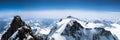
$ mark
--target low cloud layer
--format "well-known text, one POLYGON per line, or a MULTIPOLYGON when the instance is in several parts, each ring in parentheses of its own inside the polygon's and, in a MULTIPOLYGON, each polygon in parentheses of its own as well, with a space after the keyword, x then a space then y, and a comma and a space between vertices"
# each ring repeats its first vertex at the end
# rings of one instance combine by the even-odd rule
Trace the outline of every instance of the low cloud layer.
POLYGON ((23 17, 27 17, 31 18, 35 17, 40 18, 64 18, 68 16, 73 16, 79 18, 120 18, 119 14, 120 16, 120 12, 114 12, 100 11, 96 11, 82 10, 38 10, 36 11, 32 10, 34 11, 29 10, 31 11, 0 11, 0 17, 11 17, 15 15, 19 15, 23 17))

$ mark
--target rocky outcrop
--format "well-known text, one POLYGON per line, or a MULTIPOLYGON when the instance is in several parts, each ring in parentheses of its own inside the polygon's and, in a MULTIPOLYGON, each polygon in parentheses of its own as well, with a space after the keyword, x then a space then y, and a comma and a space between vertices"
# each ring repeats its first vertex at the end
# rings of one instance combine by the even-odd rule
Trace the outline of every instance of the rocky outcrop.
POLYGON ((19 39, 20 40, 27 39, 28 36, 31 31, 32 31, 30 27, 26 25, 27 26, 23 26, 19 28, 18 29, 14 34, 13 32, 13 35, 8 39, 10 40, 14 40, 19 39))
POLYGON ((40 37, 36 35, 32 32, 32 30, 29 26, 25 25, 26 26, 23 26, 19 28, 18 29, 9 39, 10 40, 17 40, 15 39, 24 40, 42 40, 42 37, 40 37))
POLYGON ((14 20, 13 18, 11 25, 10 23, 10 28, 2 35, 1 40, 8 40, 9 37, 13 35, 12 34, 16 31, 17 31, 17 29, 25 25, 25 22, 22 21, 20 17, 21 16, 14 16, 14 20))
POLYGON ((76 21, 72 22, 73 25, 71 27, 69 24, 65 27, 67 28, 63 30, 65 31, 61 34, 63 35, 74 35, 74 33, 84 27, 82 26, 76 21))
POLYGON ((25 24, 24 20, 23 22, 20 16, 14 16, 14 18, 11 23, 9 29, 2 35, 1 40, 17 40, 15 39, 21 40, 25 40, 23 39, 28 40, 39 40, 43 39, 39 37, 33 33, 31 27, 29 25, 25 24), (30 36, 32 37, 28 39, 28 36, 30 36))
MULTIPOLYGON (((106 30, 103 28, 85 28, 82 26, 76 21, 72 21, 73 24, 71 25, 67 24, 66 28, 64 30, 61 35, 65 37, 66 39, 67 40, 118 40, 118 39, 117 36, 116 38, 114 34, 113 36, 111 32, 106 30)), ((70 21, 70 23, 71 23, 71 22, 70 21)))

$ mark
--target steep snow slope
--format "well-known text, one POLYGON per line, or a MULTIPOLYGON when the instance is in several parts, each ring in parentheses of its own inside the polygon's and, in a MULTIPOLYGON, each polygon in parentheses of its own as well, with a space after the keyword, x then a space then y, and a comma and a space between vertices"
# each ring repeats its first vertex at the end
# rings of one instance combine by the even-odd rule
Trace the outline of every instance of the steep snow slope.
MULTIPOLYGON (((118 40, 118 38, 117 37, 115 37, 115 35, 112 35, 110 31, 105 30, 104 28, 99 28, 100 27, 99 25, 98 26, 96 25, 96 26, 94 26, 92 28, 86 25, 86 23, 82 22, 75 18, 72 18, 70 17, 70 18, 66 18, 61 20, 60 22, 57 23, 56 24, 55 28, 53 28, 53 30, 50 31, 53 31, 54 30, 55 31, 50 33, 50 35, 49 35, 49 39, 55 39, 55 40, 59 40, 61 37, 63 40, 118 40), (97 27, 97 28, 96 28, 97 27)), ((89 24, 91 26, 91 25, 95 25, 95 24, 89 24)), ((102 25, 102 24, 101 24, 102 25)))
MULTIPOLYGON (((50 37, 55 37, 56 40, 65 40, 65 38, 61 36, 61 34, 64 30, 66 25, 68 24, 71 19, 65 19, 60 22, 56 23, 56 27, 55 25, 56 29, 53 29, 55 32, 51 34, 49 34, 49 38, 50 37)), ((52 31, 52 30, 51 29, 51 31, 52 31)), ((52 38, 50 38, 50 39, 51 39, 52 38)))
POLYGON ((120 30, 119 32, 120 28, 120 25, 115 23, 110 25, 114 26, 111 28, 107 27, 104 29, 111 31, 112 33, 113 34, 117 36, 119 40, 120 40, 120 30))

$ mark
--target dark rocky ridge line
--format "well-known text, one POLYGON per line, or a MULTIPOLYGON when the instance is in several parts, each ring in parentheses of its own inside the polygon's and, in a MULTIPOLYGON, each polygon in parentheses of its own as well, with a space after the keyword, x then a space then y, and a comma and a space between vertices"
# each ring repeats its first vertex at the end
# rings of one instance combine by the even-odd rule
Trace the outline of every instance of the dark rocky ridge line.
POLYGON ((40 40, 40 38, 36 38, 38 37, 33 34, 35 33, 33 33, 31 28, 29 28, 31 27, 26 24, 25 24, 24 20, 23 22, 20 16, 14 16, 14 20, 13 18, 11 25, 10 23, 10 28, 2 35, 1 40, 17 40, 15 39, 19 38, 19 40, 22 40, 27 38, 26 34, 27 35, 28 34, 32 36, 33 38, 32 39, 36 40, 40 40), (16 32, 18 32, 15 38, 9 38, 16 32), (21 29, 20 30, 20 28, 21 28, 21 29))

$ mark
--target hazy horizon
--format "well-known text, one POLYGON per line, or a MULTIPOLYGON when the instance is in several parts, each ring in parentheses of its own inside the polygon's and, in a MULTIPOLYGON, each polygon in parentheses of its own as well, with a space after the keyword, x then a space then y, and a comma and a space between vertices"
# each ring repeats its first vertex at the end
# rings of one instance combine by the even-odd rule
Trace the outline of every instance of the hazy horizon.
POLYGON ((54 0, 11 0, 13 1, 9 0, 4 1, 6 0, 0 0, 0 17, 12 17, 16 15, 19 15, 23 17, 33 17, 38 18, 36 17, 41 18, 65 18, 67 16, 73 16, 78 18, 81 17, 100 18, 113 18, 111 17, 119 18, 120 16, 119 17, 120 13, 120 4, 119 6, 120 2, 119 4, 120 1, 118 0, 108 0, 110 1, 106 0, 56 0, 58 1, 54 0))

